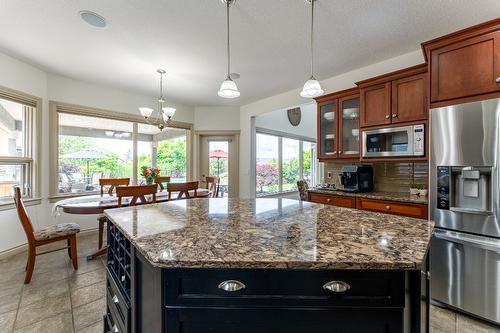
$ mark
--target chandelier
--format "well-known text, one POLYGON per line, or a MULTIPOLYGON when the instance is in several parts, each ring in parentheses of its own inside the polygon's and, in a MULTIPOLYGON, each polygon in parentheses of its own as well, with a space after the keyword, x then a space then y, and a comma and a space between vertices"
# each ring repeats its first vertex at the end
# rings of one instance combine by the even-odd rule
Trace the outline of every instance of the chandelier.
POLYGON ((176 109, 171 107, 164 107, 165 100, 163 96, 163 75, 167 72, 161 68, 156 71, 160 74, 160 95, 157 100, 158 104, 158 108, 157 111, 158 115, 152 119, 151 116, 154 111, 152 108, 146 107, 138 107, 141 114, 145 119, 148 124, 155 125, 162 131, 165 127, 169 127, 172 123, 172 117, 174 116, 176 109))

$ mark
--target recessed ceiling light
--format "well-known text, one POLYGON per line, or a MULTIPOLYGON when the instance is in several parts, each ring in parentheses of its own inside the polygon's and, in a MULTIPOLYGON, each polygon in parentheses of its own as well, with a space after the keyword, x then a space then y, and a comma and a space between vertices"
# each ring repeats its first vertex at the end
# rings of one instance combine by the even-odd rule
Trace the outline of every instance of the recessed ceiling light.
POLYGON ((80 10, 79 13, 80 17, 87 23, 92 26, 100 28, 104 28, 106 26, 106 22, 105 18, 94 12, 86 10, 80 10))

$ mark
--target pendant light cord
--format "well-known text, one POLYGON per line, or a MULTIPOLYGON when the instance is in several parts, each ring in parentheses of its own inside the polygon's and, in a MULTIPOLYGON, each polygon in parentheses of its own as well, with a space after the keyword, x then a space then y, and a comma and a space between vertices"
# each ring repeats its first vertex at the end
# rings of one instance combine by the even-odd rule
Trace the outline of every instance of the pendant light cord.
POLYGON ((226 0, 226 13, 227 33, 227 77, 230 78, 230 30, 229 23, 230 25, 229 18, 229 14, 230 0, 226 0))
POLYGON ((314 72, 313 74, 314 64, 314 32, 313 34, 314 26, 314 4, 315 0, 311 0, 311 20, 310 39, 310 58, 311 74, 311 78, 314 78, 314 72))

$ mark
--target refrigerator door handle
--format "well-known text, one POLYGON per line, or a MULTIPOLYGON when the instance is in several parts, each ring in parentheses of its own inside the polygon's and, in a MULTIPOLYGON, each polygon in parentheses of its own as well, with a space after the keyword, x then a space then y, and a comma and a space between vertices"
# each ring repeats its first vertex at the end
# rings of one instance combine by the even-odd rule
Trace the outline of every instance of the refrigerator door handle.
POLYGON ((439 230, 434 230, 434 237, 451 242, 465 245, 479 248, 487 250, 494 252, 500 253, 500 240, 494 239, 486 239, 486 237, 469 235, 455 232, 439 230))

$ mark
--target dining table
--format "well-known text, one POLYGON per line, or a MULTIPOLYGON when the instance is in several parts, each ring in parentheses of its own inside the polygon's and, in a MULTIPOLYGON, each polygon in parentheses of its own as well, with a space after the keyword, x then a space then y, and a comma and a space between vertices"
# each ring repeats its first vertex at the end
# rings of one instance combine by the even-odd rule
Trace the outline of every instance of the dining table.
MULTIPOLYGON (((85 195, 61 200, 55 203, 52 214, 55 216, 59 215, 61 211, 68 214, 87 215, 99 215, 98 221, 100 221, 105 210, 110 209, 118 208, 118 199, 114 193, 101 195, 97 194, 85 195)), ((194 190, 189 192, 191 198, 206 198, 211 196, 212 192, 208 189, 200 188, 196 190, 196 196, 194 190)), ((105 245, 87 256, 87 260, 91 260, 101 256, 106 253, 107 246, 105 245)), ((156 192, 156 203, 159 203, 169 201, 167 192, 156 192)), ((127 207, 130 203, 131 197, 124 197, 122 200, 122 207, 127 207)), ((182 200, 186 198, 178 199, 178 192, 172 192, 171 199, 169 200, 182 200)), ((136 204, 141 205, 140 201, 136 204)), ((149 201, 151 199, 146 196, 149 201)))

